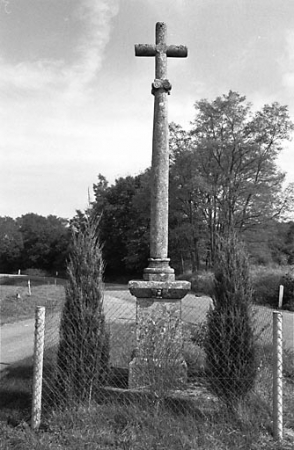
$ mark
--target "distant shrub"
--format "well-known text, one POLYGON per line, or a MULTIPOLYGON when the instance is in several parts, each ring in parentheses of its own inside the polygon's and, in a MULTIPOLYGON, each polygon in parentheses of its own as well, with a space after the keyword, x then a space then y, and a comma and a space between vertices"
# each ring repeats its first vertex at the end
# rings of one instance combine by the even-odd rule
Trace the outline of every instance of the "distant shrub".
POLYGON ((23 275, 27 275, 31 277, 31 276, 38 277, 46 277, 50 276, 50 273, 44 270, 33 268, 28 268, 22 272, 23 275))
POLYGON ((291 311, 294 311, 294 277, 292 274, 288 273, 281 277, 279 284, 283 285, 284 286, 283 305, 283 309, 287 309, 291 311))
POLYGON ((207 380, 211 390, 230 408, 235 408, 253 388, 257 372, 256 355, 256 346, 252 323, 251 305, 252 297, 252 286, 249 271, 249 263, 243 247, 234 234, 227 237, 219 239, 216 256, 214 289, 213 298, 214 307, 209 310, 207 317, 207 336, 205 342, 207 380))
POLYGON ((294 383, 294 350, 290 349, 284 349, 283 352, 283 375, 294 383))
POLYGON ((185 280, 191 282, 191 287, 192 291, 196 293, 196 295, 204 295, 211 296, 213 291, 213 282, 214 276, 212 272, 210 271, 205 271, 201 272, 191 273, 184 274, 178 277, 178 279, 185 280))
POLYGON ((284 273, 278 270, 269 268, 252 276, 253 278, 253 301, 257 304, 268 306, 274 308, 278 308, 279 292, 279 286, 284 285, 283 308, 294 312, 294 276, 290 273, 284 273))
POLYGON ((281 277, 279 273, 269 271, 263 273, 258 276, 253 277, 253 301, 257 304, 270 306, 275 309, 278 305, 279 292, 279 288, 281 277))

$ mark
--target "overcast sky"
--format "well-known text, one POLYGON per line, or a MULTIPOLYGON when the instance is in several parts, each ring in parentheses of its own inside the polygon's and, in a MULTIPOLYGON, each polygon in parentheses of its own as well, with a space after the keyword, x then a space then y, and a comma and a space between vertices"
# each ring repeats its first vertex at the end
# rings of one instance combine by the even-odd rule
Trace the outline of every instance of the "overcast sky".
MULTIPOLYGON (((153 111, 153 97, 149 92, 154 76, 154 58, 135 58, 134 43, 154 43, 155 23, 161 21, 168 23, 168 44, 182 44, 188 47, 188 59, 168 59, 168 77, 173 87, 169 101, 169 119, 187 128, 194 115, 193 103, 203 98, 211 99, 235 89, 257 108, 274 101, 287 105, 294 121, 294 0, 5 0, 0 1, 0 216, 18 217, 29 212, 71 218, 76 209, 85 209, 98 173, 102 173, 112 183, 118 176, 135 175, 150 165, 153 111)), ((294 181, 294 141, 285 148, 279 161, 280 167, 288 173, 287 181, 294 181)))

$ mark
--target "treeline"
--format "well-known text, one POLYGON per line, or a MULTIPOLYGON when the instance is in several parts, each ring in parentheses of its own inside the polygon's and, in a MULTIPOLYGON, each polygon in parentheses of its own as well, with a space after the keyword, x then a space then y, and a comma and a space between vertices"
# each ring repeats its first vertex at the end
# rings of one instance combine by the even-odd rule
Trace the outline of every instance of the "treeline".
POLYGON ((46 217, 36 214, 30 213, 15 219, 8 217, 0 217, 0 273, 14 273, 20 270, 23 272, 29 269, 34 269, 55 275, 57 271, 59 275, 64 275, 65 271, 70 239, 70 228, 67 220, 51 215, 46 217))
MULTIPOLYGON (((281 172, 277 164, 277 159, 285 142, 289 140, 294 127, 289 117, 287 107, 274 103, 254 112, 244 96, 232 91, 212 101, 202 100, 195 103, 195 116, 188 131, 175 124, 170 124, 169 250, 172 266, 178 273, 212 267, 215 259, 217 235, 225 235, 234 230, 245 243, 253 263, 267 265, 271 263, 284 264, 294 264, 294 223, 291 219, 294 203, 294 183, 284 187, 285 174, 281 172)), ((36 268, 51 272, 64 271, 72 227, 77 231, 89 215, 100 219, 99 230, 106 270, 106 276, 139 275, 148 264, 149 250, 150 201, 150 168, 138 175, 118 178, 112 186, 101 173, 94 187, 94 200, 85 213, 80 210, 70 222, 53 216, 44 217, 33 214, 27 214, 15 220, 5 217, 0 219, 0 271, 12 272, 19 269, 36 268)))

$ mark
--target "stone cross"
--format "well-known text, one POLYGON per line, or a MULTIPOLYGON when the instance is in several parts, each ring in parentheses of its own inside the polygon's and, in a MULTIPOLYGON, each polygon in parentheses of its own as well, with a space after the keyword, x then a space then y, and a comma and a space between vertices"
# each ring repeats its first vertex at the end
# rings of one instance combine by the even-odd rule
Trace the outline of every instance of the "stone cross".
POLYGON ((167 97, 172 87, 166 78, 167 66, 167 57, 187 57, 187 51, 185 46, 166 45, 166 25, 162 22, 156 24, 156 45, 135 45, 135 56, 155 56, 155 79, 152 85, 152 93, 154 97, 154 113, 152 163, 151 192, 150 258, 148 267, 144 271, 143 280, 133 280, 129 282, 130 293, 136 297, 136 348, 129 366, 129 388, 148 388, 159 394, 163 386, 177 385, 179 380, 185 380, 187 375, 187 367, 182 354, 183 342, 181 311, 181 301, 191 288, 190 283, 186 281, 175 281, 174 270, 169 266, 168 249, 168 200, 169 166, 168 126, 167 109, 167 97))
POLYGON ((168 195, 169 173, 169 155, 168 130, 167 97, 171 89, 171 85, 167 78, 167 57, 187 57, 187 50, 186 46, 166 45, 166 24, 159 21, 156 25, 156 45, 142 44, 135 45, 135 55, 140 56, 155 57, 155 79, 152 85, 152 93, 154 96, 154 112, 153 135, 152 158, 151 197, 150 247, 150 253, 149 266, 144 271, 144 279, 162 281, 174 279, 174 271, 169 267, 168 250, 168 195))

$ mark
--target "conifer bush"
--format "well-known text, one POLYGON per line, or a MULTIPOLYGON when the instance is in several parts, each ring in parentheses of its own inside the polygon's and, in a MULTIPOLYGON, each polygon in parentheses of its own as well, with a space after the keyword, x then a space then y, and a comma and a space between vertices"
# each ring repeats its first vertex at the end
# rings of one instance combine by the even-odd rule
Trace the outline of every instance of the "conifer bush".
POLYGON ((60 340, 57 358, 57 383, 58 391, 66 401, 70 400, 79 401, 90 400, 93 395, 98 392, 100 386, 106 383, 109 373, 109 334, 107 330, 103 308, 103 286, 102 277, 104 268, 101 248, 97 234, 98 224, 88 219, 78 231, 73 232, 73 239, 71 252, 67 268, 66 298, 60 325, 60 340))
POLYGON ((239 404, 240 400, 244 399, 253 387, 257 372, 255 339, 253 329, 251 305, 252 299, 252 290, 247 257, 242 244, 237 239, 233 233, 225 238, 219 238, 214 273, 214 288, 213 299, 214 307, 209 310, 207 318, 207 333, 204 346, 206 354, 206 375, 211 390, 228 406, 233 408, 239 404))

